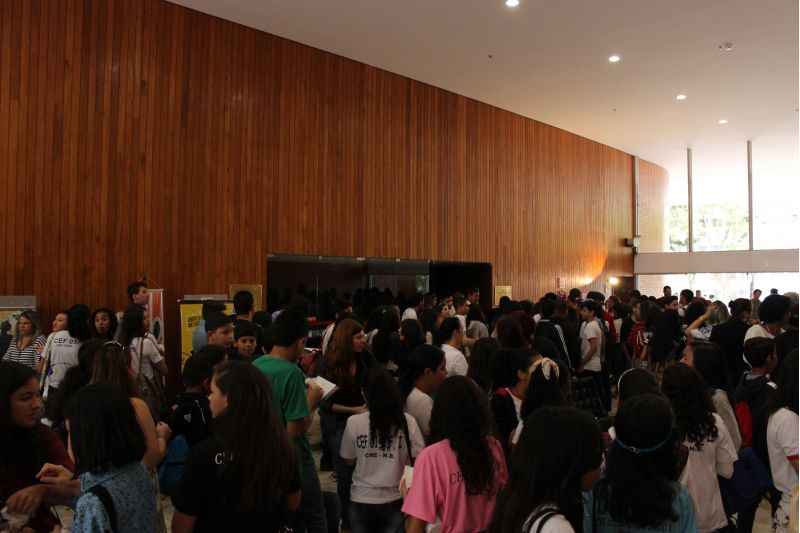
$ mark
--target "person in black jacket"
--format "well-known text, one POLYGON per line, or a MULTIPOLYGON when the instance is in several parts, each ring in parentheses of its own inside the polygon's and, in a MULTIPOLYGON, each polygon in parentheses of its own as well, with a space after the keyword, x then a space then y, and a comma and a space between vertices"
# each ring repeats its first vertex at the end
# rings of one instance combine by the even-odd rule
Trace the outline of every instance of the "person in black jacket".
POLYGON ((190 447, 204 440, 209 434, 209 427, 212 417, 208 398, 210 383, 213 373, 213 366, 208 358, 192 354, 187 360, 183 369, 182 375, 185 391, 176 397, 176 401, 167 420, 174 436, 183 435, 190 447))
POLYGON ((750 299, 740 298, 733 302, 731 317, 728 321, 713 328, 710 337, 710 341, 718 345, 723 353, 723 360, 726 377, 727 391, 732 392, 736 387, 745 370, 745 364, 742 357, 745 334, 750 327, 751 307, 750 299))
POLYGON ((552 320, 556 307, 556 302, 549 299, 541 301, 541 318, 537 324, 534 334, 535 339, 542 337, 547 339, 555 345, 558 353, 558 360, 571 369, 572 368, 565 335, 561 326, 552 320))

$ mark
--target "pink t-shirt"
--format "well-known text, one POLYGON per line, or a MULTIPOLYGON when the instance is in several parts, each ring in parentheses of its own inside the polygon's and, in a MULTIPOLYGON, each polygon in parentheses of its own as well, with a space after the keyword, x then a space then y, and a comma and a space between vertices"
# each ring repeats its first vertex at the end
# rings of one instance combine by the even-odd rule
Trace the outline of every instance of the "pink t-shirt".
POLYGON ((468 495, 455 454, 450 446, 449 440, 441 441, 424 449, 417 458, 414 469, 412 485, 404 501, 402 512, 431 524, 441 519, 442 532, 472 533, 488 529, 494 509, 497 494, 507 481, 508 474, 502 448, 496 439, 489 437, 490 445, 495 461, 495 476, 493 489, 488 494, 468 495))

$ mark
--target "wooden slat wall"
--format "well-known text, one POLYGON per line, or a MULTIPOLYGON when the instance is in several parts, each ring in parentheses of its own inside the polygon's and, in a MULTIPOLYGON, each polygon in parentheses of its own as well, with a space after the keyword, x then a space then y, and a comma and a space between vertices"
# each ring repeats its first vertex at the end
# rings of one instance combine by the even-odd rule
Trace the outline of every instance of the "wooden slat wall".
POLYGON ((220 293, 232 282, 265 282, 268 253, 295 253, 485 261, 493 263, 495 284, 512 284, 515 297, 532 297, 555 288, 557 276, 565 288, 600 282, 608 275, 632 273, 632 255, 621 243, 633 231, 632 156, 541 123, 388 72, 158 0, 6 0, 0 3, 0 170, 5 246, 0 258, 0 294, 36 294, 46 317, 75 302, 123 307, 126 283, 144 275, 167 291, 168 326, 175 341, 175 299, 186 293, 220 293))
POLYGON ((668 251, 668 244, 664 230, 667 213, 666 204, 669 182, 669 173, 660 166, 640 159, 639 168, 639 229, 642 236, 640 246, 641 252, 661 252, 668 251))

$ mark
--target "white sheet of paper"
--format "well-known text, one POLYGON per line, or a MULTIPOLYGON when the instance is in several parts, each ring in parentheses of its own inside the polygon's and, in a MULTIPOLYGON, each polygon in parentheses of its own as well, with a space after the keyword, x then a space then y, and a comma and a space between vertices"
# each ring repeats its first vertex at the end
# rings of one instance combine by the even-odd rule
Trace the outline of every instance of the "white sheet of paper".
POLYGON ((312 378, 307 378, 305 383, 314 383, 322 389, 323 393, 323 399, 331 395, 337 388, 336 384, 333 383, 320 376, 312 378))

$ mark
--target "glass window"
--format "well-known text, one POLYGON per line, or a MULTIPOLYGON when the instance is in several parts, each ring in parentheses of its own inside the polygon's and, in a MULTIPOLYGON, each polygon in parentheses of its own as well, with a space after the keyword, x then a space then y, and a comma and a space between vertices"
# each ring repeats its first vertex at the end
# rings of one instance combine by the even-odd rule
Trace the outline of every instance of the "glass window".
POLYGON ((685 164, 679 169, 672 169, 670 173, 669 186, 667 192, 666 221, 665 223, 667 236, 664 251, 673 252, 689 252, 688 205, 688 178, 685 164))
POLYGON ((788 272, 781 273, 753 273, 752 290, 759 289, 762 291, 762 299, 768 295, 772 289, 777 289, 779 294, 783 294, 787 292, 800 292, 800 273, 788 272))
POLYGON ((800 273, 694 273, 692 274, 676 274, 642 275, 637 276, 638 288, 643 295, 661 297, 664 285, 670 285, 673 295, 678 295, 680 291, 687 288, 695 292, 699 290, 704 298, 712 300, 718 300, 727 303, 737 298, 749 298, 754 289, 762 289, 762 299, 768 295, 771 289, 777 289, 780 294, 788 292, 800 292, 800 273))
POLYGON ((800 234, 798 230, 800 222, 800 158, 797 153, 797 138, 795 134, 793 147, 782 149, 768 139, 758 139, 753 142, 753 185, 754 249, 787 249, 800 247, 800 234))
POLYGON ((700 146, 692 152, 693 221, 694 251, 714 251, 747 250, 749 246, 747 156, 745 143, 741 143, 741 150, 730 150, 730 146, 700 146))

